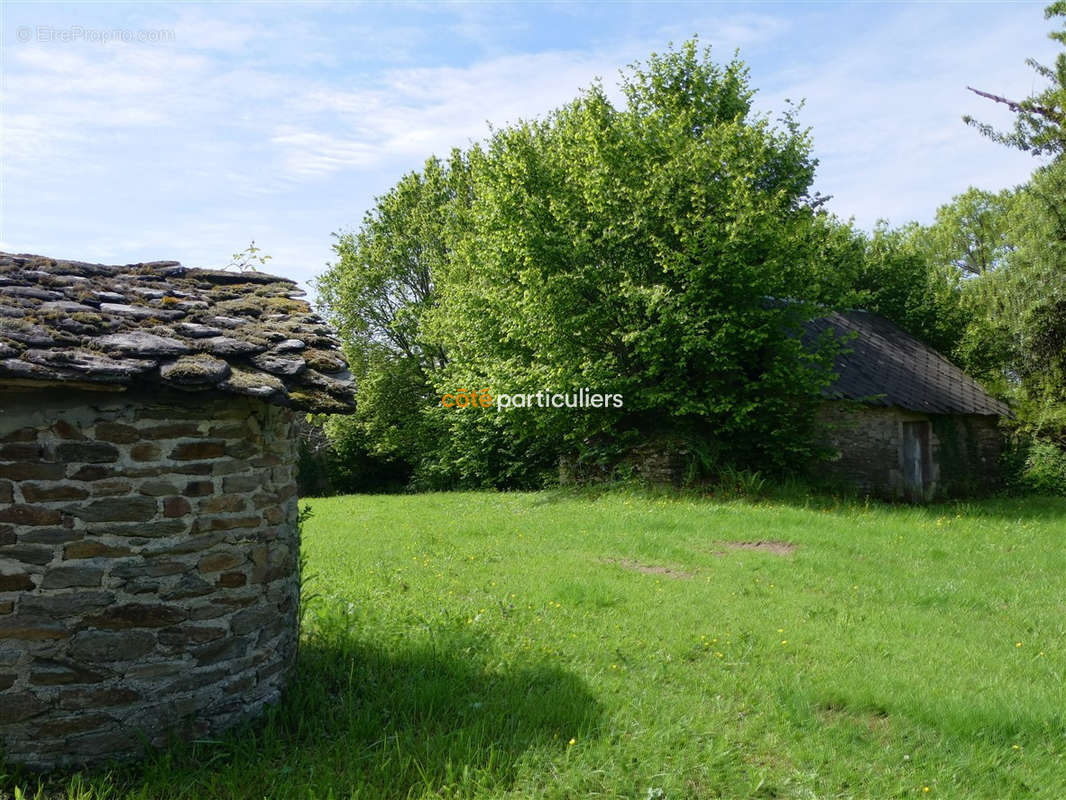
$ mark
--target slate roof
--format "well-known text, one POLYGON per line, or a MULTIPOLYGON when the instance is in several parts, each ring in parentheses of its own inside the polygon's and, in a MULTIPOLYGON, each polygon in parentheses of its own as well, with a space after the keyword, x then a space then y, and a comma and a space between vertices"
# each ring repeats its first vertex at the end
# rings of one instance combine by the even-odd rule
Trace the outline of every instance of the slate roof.
POLYGON ((294 282, 264 273, 184 268, 178 262, 164 261, 115 266, 52 259, 41 256, 0 253, 0 388, 28 388, 58 384, 101 389, 152 385, 254 396, 276 404, 314 412, 344 413, 354 408, 354 387, 334 334, 300 297, 305 294, 294 282))
POLYGON ((846 346, 850 351, 839 355, 834 368, 839 377, 826 393, 828 397, 849 399, 880 406, 893 406, 913 411, 935 414, 1010 415, 1009 406, 986 393, 975 380, 936 351, 911 336, 883 317, 864 311, 848 311, 814 319, 805 324, 805 338, 811 339, 831 327, 839 337, 847 337, 846 346))

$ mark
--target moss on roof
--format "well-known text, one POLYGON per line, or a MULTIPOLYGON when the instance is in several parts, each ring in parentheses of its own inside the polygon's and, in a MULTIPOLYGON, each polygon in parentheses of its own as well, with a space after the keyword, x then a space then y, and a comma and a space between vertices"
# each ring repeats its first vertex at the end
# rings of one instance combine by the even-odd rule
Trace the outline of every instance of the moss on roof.
POLYGON ((845 311, 810 320, 805 326, 806 335, 811 343, 827 329, 845 343, 845 350, 837 357, 834 368, 837 378, 824 394, 829 398, 853 400, 871 405, 896 407, 929 414, 1007 416, 1011 411, 1006 404, 990 395, 972 378, 942 355, 905 332, 883 317, 865 311, 845 311))
POLYGON ((335 336, 304 300, 295 282, 263 273, 184 268, 177 262, 165 261, 116 266, 53 259, 41 256, 0 253, 0 386, 53 386, 66 383, 112 388, 155 383, 180 388, 257 396, 273 403, 315 412, 344 413, 354 408, 354 388, 335 336))

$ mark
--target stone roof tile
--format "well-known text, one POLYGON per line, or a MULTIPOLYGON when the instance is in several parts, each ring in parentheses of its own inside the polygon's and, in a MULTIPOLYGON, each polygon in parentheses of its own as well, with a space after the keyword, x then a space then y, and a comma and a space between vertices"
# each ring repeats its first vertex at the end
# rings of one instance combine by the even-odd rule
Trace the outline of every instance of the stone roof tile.
POLYGON ((263 273, 185 268, 174 260, 113 266, 0 252, 0 389, 69 384, 109 389, 156 384, 191 390, 259 396, 271 402, 313 412, 345 413, 354 408, 354 388, 335 335, 301 298, 306 294, 292 281, 263 273))
POLYGON ((873 405, 890 406, 931 414, 1010 415, 1010 409, 1006 404, 990 395, 971 377, 939 353, 908 334, 883 317, 862 310, 833 313, 805 323, 805 337, 811 340, 830 328, 845 343, 846 351, 837 357, 834 369, 838 377, 826 393, 828 397, 849 399, 873 405))

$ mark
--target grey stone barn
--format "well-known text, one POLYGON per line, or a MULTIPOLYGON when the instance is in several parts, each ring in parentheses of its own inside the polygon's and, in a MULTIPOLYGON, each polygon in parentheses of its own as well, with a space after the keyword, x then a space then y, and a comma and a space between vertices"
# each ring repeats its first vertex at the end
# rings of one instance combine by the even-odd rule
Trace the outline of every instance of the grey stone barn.
POLYGON ((11 761, 44 769, 139 753, 145 740, 158 746, 170 736, 206 736, 254 716, 279 697, 294 662, 298 638, 299 548, 293 412, 345 412, 353 407, 353 386, 332 332, 312 313, 294 282, 261 273, 187 269, 174 261, 110 266, 0 253, 0 746, 11 761))
POLYGON ((872 495, 919 501, 941 496, 971 494, 997 487, 1000 477, 1001 437, 998 420, 1011 412, 1007 406, 984 391, 977 382, 943 356, 878 315, 858 310, 828 315, 806 323, 806 336, 814 336, 831 327, 851 351, 839 356, 834 367, 837 377, 819 414, 836 457, 819 469, 872 495))

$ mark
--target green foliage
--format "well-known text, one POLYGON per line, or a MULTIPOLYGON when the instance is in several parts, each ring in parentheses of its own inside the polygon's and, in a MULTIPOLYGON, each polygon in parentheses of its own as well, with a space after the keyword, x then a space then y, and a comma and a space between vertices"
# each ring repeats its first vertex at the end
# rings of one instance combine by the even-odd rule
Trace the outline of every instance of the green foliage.
MULTIPOLYGON (((986 373, 997 373, 1004 391, 1013 396, 1017 409, 1017 431, 1024 436, 1034 436, 1059 445, 1066 443, 1066 231, 1066 52, 1059 52, 1053 67, 1028 62, 1050 85, 1021 102, 1005 101, 1017 115, 1013 133, 1001 133, 967 119, 996 141, 1034 153, 1052 155, 1054 160, 1037 170, 1028 184, 1016 193, 1007 216, 1007 238, 1014 246, 1005 259, 1006 267, 982 279, 971 293, 970 304, 976 323, 969 328, 961 350, 965 359, 986 373)), ((1066 2, 1059 0, 1046 7, 1045 17, 1060 22, 1066 21, 1066 2)), ((1066 47, 1066 28, 1048 35, 1066 47)))
POLYGON ((815 219, 811 229, 811 236, 816 247, 804 296, 830 307, 866 310, 884 316, 918 339, 943 352, 951 353, 965 327, 967 311, 962 305, 961 272, 954 264, 938 261, 933 253, 929 231, 913 223, 892 230, 883 220, 868 234, 823 213, 815 219))
POLYGON ((634 66, 622 77, 623 104, 614 105, 598 83, 546 117, 497 129, 487 141, 408 175, 378 201, 358 231, 337 236, 338 260, 318 282, 322 303, 342 335, 359 389, 355 416, 326 426, 336 446, 364 468, 386 464, 418 488, 492 487, 536 488, 554 480, 558 456, 568 454, 587 473, 609 476, 635 444, 654 434, 703 441, 715 464, 702 464, 699 448, 689 448, 689 478, 714 474, 720 465, 779 473, 817 456, 813 414, 839 342, 825 341, 812 353, 797 336, 800 322, 826 308, 861 308, 885 316, 919 339, 954 358, 1019 408, 1017 428, 1030 435, 1065 438, 1066 265, 1066 176, 1058 162, 1044 167, 1024 189, 996 194, 970 189, 939 209, 932 227, 878 225, 869 235, 825 213, 809 191, 814 168, 809 139, 791 109, 776 122, 753 112, 747 70, 737 58, 721 66, 691 42, 634 66), (622 409, 451 409, 440 406, 441 395, 463 390, 505 393, 569 392, 583 387, 624 396, 622 409))
POLYGON ((402 459, 381 454, 374 441, 368 439, 360 416, 330 416, 323 424, 324 432, 329 441, 329 448, 319 469, 324 469, 327 477, 328 494, 359 492, 386 492, 403 490, 411 478, 412 466, 402 459))
POLYGON ((1015 437, 1010 448, 1004 453, 1004 467, 1010 488, 1016 492, 1066 496, 1066 449, 1051 442, 1021 435, 1015 437))
POLYGON ((963 364, 1013 403, 1016 415, 1015 429, 1024 434, 1066 443, 1066 251, 1066 162, 1058 160, 1036 171, 1029 183, 1015 191, 1005 220, 1000 221, 1009 245, 999 266, 963 283, 962 305, 966 313, 966 323, 956 352, 963 364))
POLYGON ((1016 195, 1011 189, 995 193, 971 187, 937 210, 935 223, 926 232, 931 257, 936 265, 956 267, 963 275, 977 276, 985 274, 1003 265, 1015 248, 1010 233, 1016 195))
MULTIPOLYGON (((1014 129, 1009 132, 1002 132, 969 116, 964 117, 964 121, 995 141, 1037 155, 1049 154, 1056 157, 1066 154, 1066 52, 1058 54, 1052 66, 1043 65, 1033 59, 1027 59, 1026 63, 1050 85, 1020 101, 1011 100, 984 92, 976 92, 987 98, 1006 105, 1016 114, 1014 129)), ((1045 18, 1066 24, 1066 0, 1057 0, 1045 8, 1045 18)), ((1050 38, 1066 46, 1066 28, 1049 33, 1050 38)))
POLYGON ((1066 159, 1060 159, 1035 173, 1026 191, 1026 212, 1018 233, 1018 253, 1012 264, 1006 309, 1012 318, 1011 330, 1016 341, 1016 367, 1023 380, 1031 385, 1040 382, 1059 385, 1054 400, 1066 402, 1066 315, 1066 172, 1066 159))
POLYGON ((908 332, 941 352, 952 353, 966 322, 966 313, 960 302, 960 272, 952 265, 939 265, 930 257, 922 228, 914 224, 893 230, 878 224, 869 240, 856 288, 866 294, 865 309, 887 317, 908 332))
POLYGON ((1029 449, 1022 478, 1023 485, 1027 488, 1040 493, 1066 495, 1066 451, 1049 442, 1035 441, 1029 449))
POLYGON ((683 485, 692 486, 713 475, 725 460, 713 437, 690 433, 683 440, 683 446, 680 451, 686 455, 683 477, 683 485))
POLYGON ((264 265, 273 257, 264 253, 262 249, 256 246, 253 239, 249 246, 242 251, 233 254, 230 262, 226 265, 225 269, 235 269, 242 272, 255 270, 264 265))
MULTIPOLYGON (((967 118, 968 122, 998 142, 1037 154, 1050 154, 1054 160, 1037 170, 1028 184, 1009 198, 1009 208, 990 209, 993 227, 1010 246, 1002 257, 1002 266, 967 288, 966 304, 973 318, 960 345, 960 357, 973 368, 996 381, 1001 392, 1013 398, 1016 412, 1015 431, 1023 438, 1035 437, 1047 443, 1039 452, 1050 453, 1055 443, 1066 444, 1066 223, 1066 52, 1059 52, 1053 67, 1043 66, 1030 59, 1028 63, 1050 85, 1019 103, 993 96, 994 100, 1006 103, 1016 114, 1014 130, 1005 134, 967 118)), ((1066 2, 1059 0, 1046 7, 1045 17, 1058 22, 1066 21, 1066 2)), ((1066 47, 1066 28, 1048 35, 1066 47)))
POLYGON ((759 471, 739 470, 727 464, 720 472, 712 488, 713 495, 723 499, 746 498, 759 498, 767 487, 767 480, 759 471))
POLYGON ((803 295, 808 300, 831 308, 858 309, 867 307, 870 303, 871 286, 864 282, 869 236, 855 227, 852 221, 843 222, 831 214, 823 212, 813 216, 807 229, 810 260, 805 269, 806 284, 803 295))
POLYGON ((344 484, 365 487, 381 483, 367 470, 385 474, 386 485, 405 480, 435 460, 442 431, 431 411, 434 402, 433 374, 448 361, 442 345, 427 334, 422 317, 435 300, 435 280, 449 254, 448 231, 467 191, 464 157, 456 151, 447 163, 431 157, 420 172, 407 173, 393 189, 378 199, 358 231, 338 234, 334 246, 338 259, 317 281, 318 296, 330 320, 340 333, 357 387, 357 411, 351 419, 332 420, 325 428, 341 458, 349 459, 344 484))
MULTIPOLYGON (((424 460, 414 477, 413 489, 441 489, 465 487, 487 487, 513 489, 533 489, 546 487, 556 481, 558 451, 539 435, 539 430, 534 424, 538 409, 515 409, 508 411, 474 408, 445 408, 440 405, 438 393, 436 403, 424 412, 438 431, 442 432, 432 456, 424 460)), ((443 383, 441 391, 455 390, 455 383, 443 383)))
POLYGON ((421 171, 408 173, 367 212, 359 231, 335 234, 334 250, 339 258, 316 282, 320 301, 357 360, 379 350, 412 361, 413 367, 424 372, 442 366, 447 359, 439 343, 428 337, 421 319, 424 311, 433 301, 435 276, 448 258, 449 246, 446 236, 454 203, 460 200, 465 191, 465 167, 461 153, 455 152, 447 163, 431 157, 421 171))
POLYGON ((305 419, 295 420, 298 436, 297 459, 297 486, 300 497, 320 497, 354 492, 402 491, 410 476, 411 468, 401 461, 372 452, 362 429, 354 418, 347 416, 307 415, 305 419))
POLYGON ((471 424, 507 435, 517 448, 531 439, 557 452, 578 451, 629 433, 706 420, 738 462, 781 468, 809 456, 810 408, 827 379, 828 346, 820 355, 805 351, 795 333, 811 306, 774 300, 801 296, 813 250, 809 231, 817 201, 807 195, 814 169, 807 136, 790 112, 776 125, 752 112, 746 68, 737 60, 720 67, 691 42, 632 69, 622 82, 626 105, 615 109, 599 84, 541 121, 523 122, 499 131, 469 155, 473 193, 468 230, 440 275, 440 302, 428 312, 434 335, 446 344, 450 361, 437 377, 438 390, 487 385, 497 392, 568 391, 584 386, 624 396, 625 408, 584 412, 544 409, 528 414, 505 413, 487 426, 466 414, 471 424))

